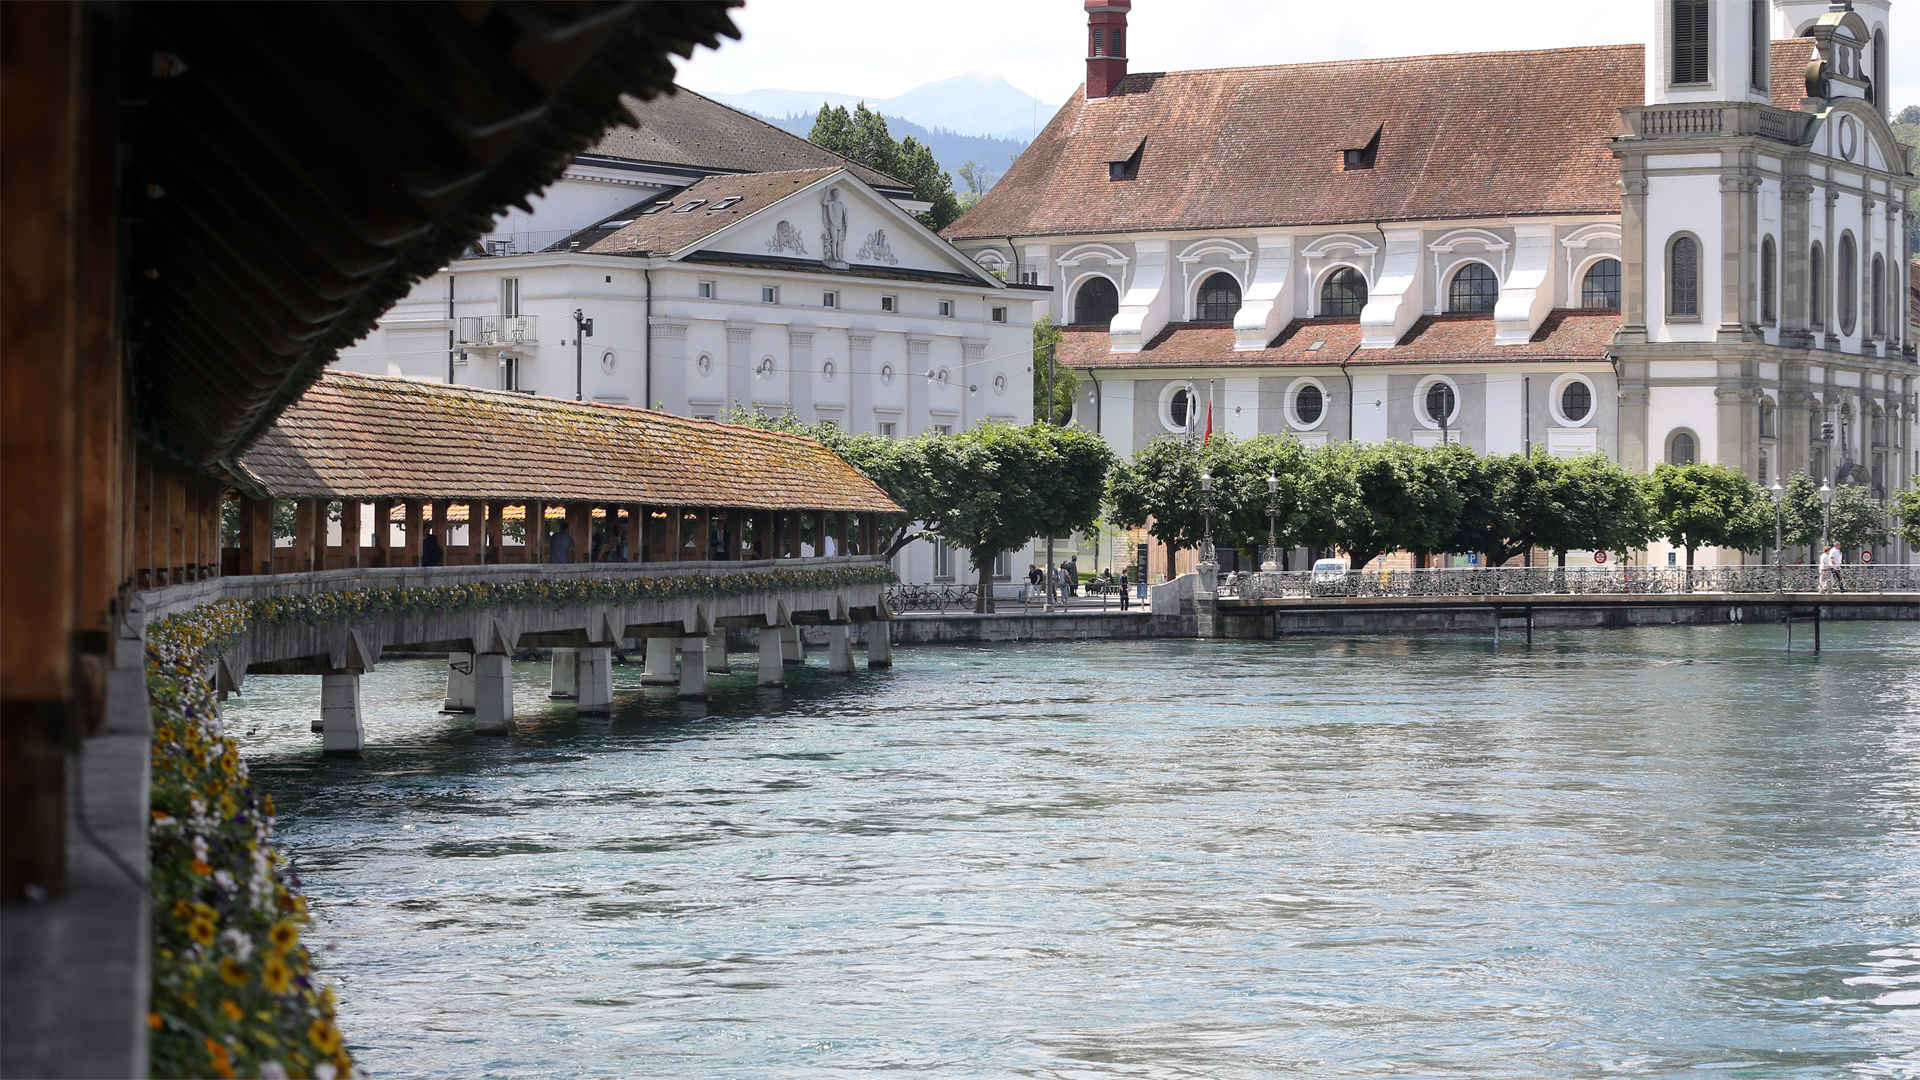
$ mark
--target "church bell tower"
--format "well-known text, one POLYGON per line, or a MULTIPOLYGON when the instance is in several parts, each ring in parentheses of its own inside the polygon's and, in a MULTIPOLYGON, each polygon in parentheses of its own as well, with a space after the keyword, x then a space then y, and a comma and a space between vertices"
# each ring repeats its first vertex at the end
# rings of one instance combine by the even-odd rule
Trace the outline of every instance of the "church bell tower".
POLYGON ((1086 99, 1091 100, 1107 97, 1127 74, 1126 38, 1127 34, 1127 19, 1132 0, 1086 0, 1085 5, 1089 24, 1086 85, 1086 99))

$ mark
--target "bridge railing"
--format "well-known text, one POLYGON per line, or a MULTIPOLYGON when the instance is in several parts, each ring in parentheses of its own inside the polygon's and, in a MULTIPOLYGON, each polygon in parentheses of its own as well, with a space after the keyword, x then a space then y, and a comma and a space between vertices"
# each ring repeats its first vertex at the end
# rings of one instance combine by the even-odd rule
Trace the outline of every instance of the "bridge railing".
POLYGON ((975 584, 897 584, 886 588, 885 597, 889 610, 896 613, 923 612, 973 611, 979 602, 979 585, 975 584))
POLYGON ((1226 575, 1217 594, 1224 599, 1390 598, 1567 595, 1680 595, 1692 593, 1758 594, 1832 591, 1920 593, 1920 565, 1851 565, 1824 573, 1814 565, 1694 567, 1654 566, 1534 567, 1425 569, 1365 569, 1340 572, 1257 572, 1226 575))

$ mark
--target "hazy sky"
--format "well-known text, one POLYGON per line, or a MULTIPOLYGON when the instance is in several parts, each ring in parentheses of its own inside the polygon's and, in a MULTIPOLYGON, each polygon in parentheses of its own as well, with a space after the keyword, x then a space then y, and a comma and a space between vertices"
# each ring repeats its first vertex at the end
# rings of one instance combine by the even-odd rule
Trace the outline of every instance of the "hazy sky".
MULTIPOLYGON (((1062 101, 1083 79, 1085 16, 1080 0, 969 0, 960 4, 913 0, 752 0, 734 15, 745 37, 714 52, 702 50, 683 70, 683 84, 697 90, 737 92, 763 88, 839 92, 884 98, 924 83, 974 70, 994 72, 1052 105, 1062 101)), ((1130 69, 1144 71, 1633 42, 1643 40, 1652 17, 1647 0, 1348 0, 1136 0, 1129 21, 1130 69)), ((1920 39, 1897 50, 1894 104, 1920 103, 1920 39)))

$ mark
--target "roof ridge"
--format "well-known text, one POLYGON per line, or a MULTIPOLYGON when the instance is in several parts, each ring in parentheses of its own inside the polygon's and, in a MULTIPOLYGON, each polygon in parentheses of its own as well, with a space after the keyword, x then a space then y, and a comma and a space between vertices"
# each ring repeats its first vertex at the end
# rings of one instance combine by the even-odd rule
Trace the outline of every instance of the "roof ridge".
MULTIPOLYGON (((1615 43, 1617 44, 1551 47, 1517 50, 1489 50, 1472 52, 1432 53, 1387 57, 1371 57, 1285 63, 1229 66, 1161 71, 1131 71, 1128 76, 1153 76, 1159 78, 1237 72, 1270 71, 1274 70, 1395 64, 1405 62, 1512 56, 1516 57, 1581 52, 1644 50, 1642 43, 1615 43)), ((1115 94, 1111 98, 1123 98, 1131 95, 1115 94)))
POLYGON ((746 110, 737 108, 675 83, 675 92, 683 91, 717 106, 737 113, 762 126, 778 132, 782 135, 799 140, 825 153, 830 154, 844 162, 861 167, 894 181, 902 188, 911 189, 912 185, 877 168, 857 161, 821 145, 812 143, 811 139, 786 130, 746 110))

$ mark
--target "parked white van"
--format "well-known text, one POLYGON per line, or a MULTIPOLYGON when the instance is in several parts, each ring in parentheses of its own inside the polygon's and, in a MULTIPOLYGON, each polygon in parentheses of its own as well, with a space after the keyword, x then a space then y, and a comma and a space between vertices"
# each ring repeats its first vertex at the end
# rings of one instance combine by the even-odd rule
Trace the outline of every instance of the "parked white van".
POLYGON ((1337 558, 1324 558, 1316 561, 1311 568, 1312 580, 1314 586, 1343 584, 1350 569, 1349 560, 1337 558))

